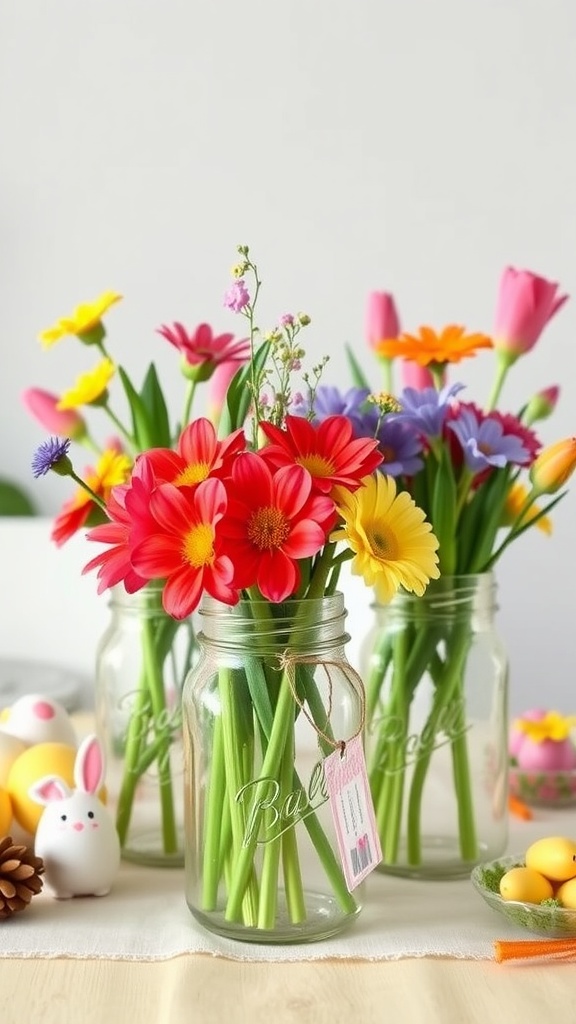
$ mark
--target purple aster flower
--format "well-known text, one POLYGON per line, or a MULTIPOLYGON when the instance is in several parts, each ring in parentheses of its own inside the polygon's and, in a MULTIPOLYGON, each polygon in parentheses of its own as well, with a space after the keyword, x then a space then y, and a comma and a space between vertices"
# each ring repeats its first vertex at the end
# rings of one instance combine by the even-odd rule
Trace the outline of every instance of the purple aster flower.
POLYGON ((65 459, 66 475, 71 465, 67 455, 71 444, 70 438, 52 437, 40 444, 33 457, 32 464, 32 471, 35 478, 45 475, 51 470, 55 468, 65 459))
POLYGON ((402 407, 400 412, 390 414, 389 419, 408 425, 430 438, 440 436, 450 401, 465 385, 457 383, 443 387, 440 391, 433 387, 428 387, 421 389, 406 387, 399 398, 402 407))
MULTIPOLYGON (((314 401, 314 416, 312 422, 319 423, 328 417, 334 415, 344 415, 349 419, 352 425, 355 437, 375 437, 378 421, 378 413, 375 407, 367 404, 366 400, 370 392, 367 388, 352 387, 345 392, 334 386, 322 385, 317 388, 314 401)), ((298 395, 299 402, 295 399, 290 412, 295 415, 308 416, 310 412, 310 401, 298 395)))
POLYGON ((232 284, 230 288, 226 291, 223 302, 224 306, 236 312, 240 312, 250 301, 250 296, 243 279, 239 279, 232 284))
POLYGON ((469 408, 461 408, 457 419, 451 420, 447 425, 457 437, 462 447, 467 466, 476 473, 490 467, 502 468, 509 463, 524 465, 529 454, 518 436, 505 433, 502 423, 498 420, 489 416, 480 421, 477 415, 469 408))
POLYGON ((397 477, 401 475, 411 476, 423 468, 423 461, 419 456, 422 450, 422 441, 419 433, 408 424, 401 423, 392 419, 392 414, 384 418, 376 435, 379 442, 379 449, 385 459, 380 467, 381 471, 390 476, 397 477))

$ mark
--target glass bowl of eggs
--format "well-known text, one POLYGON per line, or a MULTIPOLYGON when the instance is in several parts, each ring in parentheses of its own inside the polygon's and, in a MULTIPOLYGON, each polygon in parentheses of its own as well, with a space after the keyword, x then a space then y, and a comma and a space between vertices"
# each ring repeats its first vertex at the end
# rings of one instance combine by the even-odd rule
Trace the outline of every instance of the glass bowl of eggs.
POLYGON ((576 842, 566 837, 549 837, 533 843, 524 856, 511 856, 478 865, 472 870, 471 881, 474 888, 490 907, 505 917, 512 923, 533 933, 553 938, 576 938, 576 842))
POLYGON ((510 793, 528 805, 544 807, 562 807, 576 804, 576 745, 573 738, 576 721, 576 716, 564 716, 557 712, 540 709, 530 709, 512 722, 509 738, 509 785, 510 793))

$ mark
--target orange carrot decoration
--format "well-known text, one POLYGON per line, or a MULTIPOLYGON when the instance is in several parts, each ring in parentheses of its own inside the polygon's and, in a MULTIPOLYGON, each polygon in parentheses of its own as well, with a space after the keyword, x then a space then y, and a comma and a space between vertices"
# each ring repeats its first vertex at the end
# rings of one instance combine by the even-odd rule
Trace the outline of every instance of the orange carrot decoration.
POLYGON ((531 820, 533 817, 533 813, 529 806, 516 796, 509 794, 508 799, 508 807, 510 813, 523 820, 531 820))
POLYGON ((495 958, 498 963, 509 961, 523 961, 531 959, 552 960, 576 960, 576 939, 550 939, 538 940, 494 940, 495 958))

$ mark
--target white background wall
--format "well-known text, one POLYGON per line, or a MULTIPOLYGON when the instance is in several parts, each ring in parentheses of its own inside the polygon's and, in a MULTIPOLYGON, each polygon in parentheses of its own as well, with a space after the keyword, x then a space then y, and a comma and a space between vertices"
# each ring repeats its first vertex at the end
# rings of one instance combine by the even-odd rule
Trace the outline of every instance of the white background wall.
MULTIPOLYGON (((576 430, 576 270, 575 195, 576 6, 572 0, 258 0, 198 4, 190 0, 4 0, 0 10, 0 472, 26 484, 46 517, 54 514, 69 494, 68 483, 53 476, 32 482, 29 461, 44 432, 24 412, 18 396, 27 385, 63 391, 93 360, 70 339, 45 352, 35 339, 40 328, 108 287, 126 296, 107 318, 113 353, 138 379, 154 358, 176 417, 182 393, 176 359, 153 330, 164 320, 209 321, 224 330, 238 327, 221 303, 238 242, 249 243, 266 282, 261 302, 264 327, 285 310, 306 309, 313 318, 308 349, 332 355, 327 380, 347 383, 343 342, 353 342, 366 369, 376 375, 362 337, 366 292, 377 287, 395 292, 405 328, 456 321, 490 332, 498 280, 505 264, 528 268, 559 281, 574 297, 532 353, 516 367, 502 402, 514 410, 540 386, 562 384, 560 408, 540 429, 545 444, 576 430)), ((512 703, 518 710, 541 701, 574 711, 572 637, 575 619, 574 493, 569 495, 555 514, 555 536, 529 535, 519 540, 500 563, 501 628, 512 660, 512 703)), ((17 607, 10 586, 3 585, 0 650, 13 655, 17 647, 90 664, 92 596, 71 566, 72 558, 5 528, 0 533, 0 566, 26 607, 17 607), (36 616, 39 602, 42 622, 23 636, 22 615, 36 616), (48 589, 56 597, 50 603, 34 600, 48 589)), ((486 352, 461 367, 469 398, 486 398, 494 363, 486 352)), ((105 437, 110 429, 94 420, 94 432, 105 437)))

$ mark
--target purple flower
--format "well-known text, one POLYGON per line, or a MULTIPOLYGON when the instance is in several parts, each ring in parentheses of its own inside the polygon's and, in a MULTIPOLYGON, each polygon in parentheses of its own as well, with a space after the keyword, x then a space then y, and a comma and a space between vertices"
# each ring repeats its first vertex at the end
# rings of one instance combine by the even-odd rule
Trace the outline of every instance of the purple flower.
POLYGON ((419 456, 422 450, 422 441, 418 433, 410 425, 394 421, 391 414, 384 418, 376 435, 379 442, 379 449, 383 456, 384 460, 380 467, 381 471, 390 476, 397 477, 403 475, 411 476, 423 468, 423 461, 419 456))
POLYGON ((509 463, 522 464, 527 462, 529 454, 517 435, 504 433, 503 424, 497 419, 489 416, 480 422, 478 417, 471 409, 462 407, 457 419, 451 420, 447 425, 457 437, 462 447, 467 466, 476 473, 490 467, 503 467, 509 463))
POLYGON ((294 316, 289 313, 281 315, 279 322, 281 326, 292 326, 294 323, 294 316))
POLYGON ((52 437, 40 444, 33 457, 32 464, 32 471, 35 478, 45 475, 51 470, 55 468, 62 460, 66 460, 65 464, 68 469, 70 465, 68 454, 71 442, 69 437, 64 439, 56 437, 52 437))
MULTIPOLYGON (((344 415, 349 419, 352 425, 355 437, 374 437, 378 422, 378 413, 375 407, 367 404, 366 400, 370 390, 365 388, 352 387, 343 393, 335 386, 321 385, 317 388, 314 400, 314 416, 312 422, 319 423, 328 417, 334 415, 344 415)), ((294 401, 291 410, 292 415, 308 416, 310 412, 310 402, 299 395, 294 397, 294 401)))
POLYGON ((250 296, 243 279, 239 279, 232 284, 225 294, 223 302, 224 306, 236 312, 240 312, 250 301, 250 296))
POLYGON ((406 386, 400 397, 401 411, 397 413, 391 413, 388 419, 410 426, 430 438, 440 436, 450 401, 465 385, 457 383, 443 387, 440 391, 433 387, 427 387, 421 390, 406 386))

